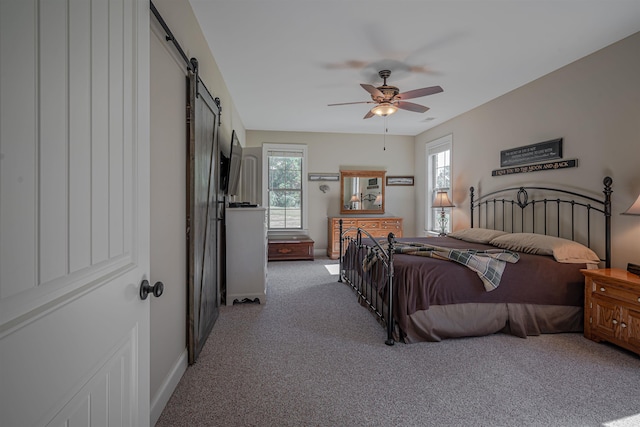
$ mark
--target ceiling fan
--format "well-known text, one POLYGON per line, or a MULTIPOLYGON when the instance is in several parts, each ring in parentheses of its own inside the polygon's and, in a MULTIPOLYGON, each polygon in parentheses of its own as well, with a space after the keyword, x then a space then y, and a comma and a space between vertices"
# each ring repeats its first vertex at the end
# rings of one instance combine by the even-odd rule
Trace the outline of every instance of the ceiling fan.
POLYGON ((439 86, 435 86, 412 90, 406 92, 400 93, 398 88, 387 84, 387 79, 391 74, 391 70, 381 70, 378 74, 383 80, 383 85, 378 87, 368 84, 360 84, 371 95, 372 101, 366 101, 330 104, 328 106, 357 104, 364 103, 377 105, 370 110, 364 117, 365 120, 376 115, 385 117, 394 113, 399 109, 422 113, 426 112, 430 108, 425 106, 405 101, 407 99, 411 99, 443 92, 443 89, 439 86))

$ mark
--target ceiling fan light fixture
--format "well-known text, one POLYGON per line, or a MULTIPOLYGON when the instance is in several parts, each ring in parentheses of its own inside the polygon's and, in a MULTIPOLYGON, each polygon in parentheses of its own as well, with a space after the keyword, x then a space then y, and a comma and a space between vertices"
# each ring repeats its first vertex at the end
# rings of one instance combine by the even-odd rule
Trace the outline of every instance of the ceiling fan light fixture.
POLYGON ((371 110, 375 115, 383 117, 391 115, 395 113, 398 109, 396 106, 388 102, 383 102, 376 106, 371 110))

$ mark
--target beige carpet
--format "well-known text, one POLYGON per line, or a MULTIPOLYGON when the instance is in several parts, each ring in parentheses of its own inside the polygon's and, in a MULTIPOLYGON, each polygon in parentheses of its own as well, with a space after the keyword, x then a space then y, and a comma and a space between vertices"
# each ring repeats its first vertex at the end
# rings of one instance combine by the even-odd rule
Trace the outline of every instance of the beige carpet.
POLYGON ((640 357, 610 345, 591 342, 579 334, 548 335, 523 339, 500 334, 486 337, 458 339, 434 343, 386 346, 384 330, 358 302, 350 288, 336 281, 324 264, 335 264, 328 260, 269 262, 268 275, 269 284, 267 304, 223 307, 198 362, 188 369, 160 418, 157 426, 582 426, 640 426, 640 357))

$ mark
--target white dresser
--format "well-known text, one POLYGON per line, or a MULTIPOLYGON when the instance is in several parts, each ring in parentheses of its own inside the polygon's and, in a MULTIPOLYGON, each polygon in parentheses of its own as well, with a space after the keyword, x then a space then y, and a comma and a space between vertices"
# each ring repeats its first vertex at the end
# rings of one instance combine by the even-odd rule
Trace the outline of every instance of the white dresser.
POLYGON ((226 306, 232 305, 235 300, 242 302, 245 298, 251 300, 258 299, 261 304, 266 303, 267 269, 267 235, 266 208, 262 207, 255 208, 226 208, 226 306))

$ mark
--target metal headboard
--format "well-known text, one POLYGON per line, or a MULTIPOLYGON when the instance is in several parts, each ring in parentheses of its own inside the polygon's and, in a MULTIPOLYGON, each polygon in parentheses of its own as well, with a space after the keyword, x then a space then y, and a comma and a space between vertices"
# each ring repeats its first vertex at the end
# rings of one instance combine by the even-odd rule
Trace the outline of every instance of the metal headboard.
POLYGON ((538 232, 538 234, 552 235, 555 229, 555 236, 576 240, 576 226, 581 226, 580 230, 586 230, 586 246, 592 248, 591 231, 592 227, 591 214, 595 212, 604 216, 604 251, 605 255, 603 259, 606 269, 611 267, 611 208, 612 178, 608 177, 603 178, 604 190, 604 199, 599 199, 575 192, 556 188, 528 186, 501 189, 476 198, 474 187, 470 188, 471 227, 474 228, 474 218, 477 218, 477 227, 489 228, 511 232, 538 232), (552 195, 529 200, 529 194, 539 190, 552 195), (576 216, 580 210, 586 214, 586 224, 576 224, 576 216), (567 215, 561 215, 561 207, 568 207, 570 214, 570 225, 566 225, 567 215), (536 211, 536 205, 543 206, 542 214, 536 211), (508 193, 516 191, 515 198, 508 193), (543 232, 537 231, 542 226, 543 232))

